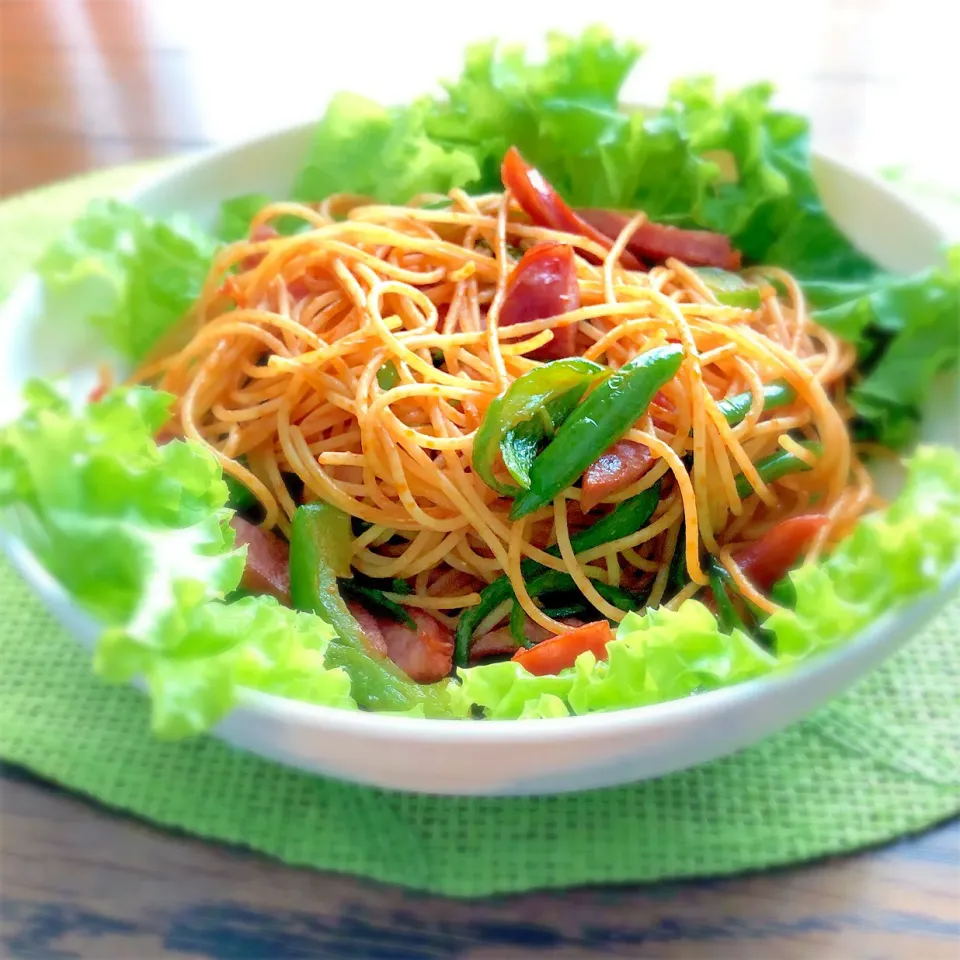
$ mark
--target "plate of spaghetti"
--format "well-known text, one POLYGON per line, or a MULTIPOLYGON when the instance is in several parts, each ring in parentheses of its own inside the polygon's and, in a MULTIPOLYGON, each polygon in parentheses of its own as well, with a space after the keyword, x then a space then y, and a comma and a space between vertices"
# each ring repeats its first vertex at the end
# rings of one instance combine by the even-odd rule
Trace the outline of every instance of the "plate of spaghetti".
POLYGON ((211 730, 240 746, 311 769, 393 787, 448 792, 542 792, 622 782, 718 757, 799 717, 889 653, 944 602, 960 578, 960 462, 948 415, 959 353, 960 258, 931 225, 878 184, 808 153, 805 121, 772 108, 767 86, 720 97, 703 81, 679 83, 661 110, 625 110, 617 93, 638 52, 595 29, 578 39, 553 38, 546 64, 532 64, 485 45, 445 97, 389 109, 338 94, 319 123, 183 163, 123 201, 93 203, 14 295, 2 316, 18 416, 0 430, 0 495, 5 543, 16 564, 76 632, 95 641, 95 667, 106 680, 141 683, 150 697, 156 734, 173 738, 211 730), (62 330, 59 356, 35 344, 62 330))

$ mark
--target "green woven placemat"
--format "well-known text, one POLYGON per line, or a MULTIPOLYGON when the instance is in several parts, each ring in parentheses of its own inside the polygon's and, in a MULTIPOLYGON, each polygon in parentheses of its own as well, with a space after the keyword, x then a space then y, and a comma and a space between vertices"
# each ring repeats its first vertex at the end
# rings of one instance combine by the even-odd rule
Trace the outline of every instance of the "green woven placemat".
MULTIPOLYGON (((420 889, 461 896, 592 883, 609 883, 720 874, 788 863, 885 841, 955 814, 960 808, 960 600, 898 655, 849 694, 806 721, 734 757, 673 776, 630 787, 548 798, 460 799, 394 794, 304 775, 243 754, 207 738, 174 744, 155 742, 148 733, 146 703, 133 689, 104 686, 92 675, 87 654, 59 628, 6 564, 0 561, 0 756, 109 805, 193 834, 248 846, 293 863, 357 874, 420 889)), ((0 204, 0 288, 4 291, 57 229, 92 196, 122 189, 142 173, 142 169, 106 172, 0 204)))

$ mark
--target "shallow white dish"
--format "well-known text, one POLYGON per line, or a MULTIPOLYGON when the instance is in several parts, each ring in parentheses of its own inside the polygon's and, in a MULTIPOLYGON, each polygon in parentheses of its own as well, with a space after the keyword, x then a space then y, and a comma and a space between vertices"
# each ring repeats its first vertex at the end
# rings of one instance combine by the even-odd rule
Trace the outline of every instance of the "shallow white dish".
MULTIPOLYGON (((897 614, 884 617, 856 639, 792 672, 680 701, 613 713, 546 721, 476 723, 403 719, 320 707, 253 693, 213 733, 236 747, 306 770, 393 789, 450 794, 510 794, 553 793, 614 785, 654 777, 721 757, 782 729, 846 688, 912 637, 960 585, 960 564, 955 566, 938 591, 897 614)), ((188 160, 138 187, 128 199, 152 214, 184 211, 209 224, 223 198, 251 191, 286 196, 313 129, 312 123, 188 160)), ((943 238, 936 226, 878 182, 820 156, 814 171, 828 209, 852 239, 891 269, 916 270, 935 261, 943 238)), ((43 334, 44 294, 35 277, 26 277, 0 311, 0 401, 4 410, 17 410, 21 383, 30 376, 73 370, 81 380, 105 354, 84 334, 71 343, 59 338, 54 352, 43 334)), ((0 541, 13 563, 67 629, 89 646, 94 642, 98 626, 73 604, 24 546, 0 530, 0 541)), ((923 439, 956 445, 956 378, 947 383, 924 422, 923 439)))

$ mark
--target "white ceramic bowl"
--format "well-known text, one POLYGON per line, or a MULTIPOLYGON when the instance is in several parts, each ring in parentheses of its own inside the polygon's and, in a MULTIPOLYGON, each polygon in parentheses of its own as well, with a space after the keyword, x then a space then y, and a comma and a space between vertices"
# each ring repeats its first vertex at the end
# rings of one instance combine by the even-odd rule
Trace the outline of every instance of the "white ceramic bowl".
MULTIPOLYGON (((937 593, 879 621, 853 641, 791 672, 676 702, 618 712, 547 721, 491 722, 424 721, 334 710, 253 693, 219 725, 214 734, 235 746, 308 771, 399 790, 454 794, 514 794, 553 793, 614 785, 654 777, 724 756, 786 727, 846 688, 902 645, 941 607, 960 583, 960 565, 956 566, 937 593)), ((152 214, 186 211, 203 222, 212 222, 222 198, 257 191, 286 196, 312 130, 312 123, 188 160, 136 189, 129 200, 152 214)), ((818 156, 814 171, 827 207, 852 239, 890 268, 916 270, 935 261, 943 237, 934 225, 878 182, 818 156)), ((65 368, 89 375, 92 361, 102 357, 85 334, 68 343, 60 336, 55 353, 43 333, 43 292, 35 277, 28 277, 18 286, 0 314, 0 410, 16 410, 20 385, 29 375, 57 373, 65 368)), ((92 644, 98 632, 96 624, 75 606, 23 545, 0 532, 1 541, 17 568, 68 629, 86 644, 92 644)), ((925 421, 923 439, 956 444, 956 379, 952 379, 925 421)))

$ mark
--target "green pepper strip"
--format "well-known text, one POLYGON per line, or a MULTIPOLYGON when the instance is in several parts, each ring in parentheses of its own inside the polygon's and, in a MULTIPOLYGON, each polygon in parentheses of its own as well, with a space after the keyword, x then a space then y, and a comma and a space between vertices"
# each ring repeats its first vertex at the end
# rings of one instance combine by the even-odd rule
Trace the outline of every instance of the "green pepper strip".
POLYGON ((582 397, 584 389, 578 386, 542 406, 536 416, 507 431, 500 443, 500 451, 507 470, 522 489, 530 489, 530 471, 538 453, 543 439, 553 437, 558 427, 565 421, 582 397))
POLYGON ((230 474, 224 473, 224 479, 228 488, 229 493, 228 500, 228 506, 238 512, 242 512, 256 506, 259 502, 252 492, 238 480, 230 474))
POLYGON ((337 582, 337 576, 349 576, 352 540, 350 518, 346 513, 331 505, 318 501, 298 508, 292 520, 290 543, 290 569, 291 595, 295 609, 313 613, 336 629, 337 638, 331 641, 325 652, 326 665, 344 667, 351 678, 351 693, 358 705, 372 710, 403 711, 421 705, 428 716, 448 715, 440 687, 417 684, 387 658, 372 650, 363 632, 341 597, 337 582))
MULTIPOLYGON (((544 594, 566 592, 578 589, 571 575, 562 571, 542 568, 546 571, 538 575, 526 584, 529 597, 535 598, 544 594)), ((592 584, 605 599, 619 609, 626 611, 632 610, 643 603, 643 599, 624 590, 601 581, 591 580, 592 584)), ((526 615, 521 605, 515 601, 510 617, 510 632, 519 645, 529 648, 535 645, 527 639, 525 632, 526 615)))
POLYGON ((544 614, 554 619, 560 619, 566 617, 580 616, 589 612, 589 605, 582 603, 576 603, 572 602, 566 605, 553 607, 545 605, 541 607, 544 614))
POLYGON ((532 463, 539 440, 548 433, 540 413, 553 401, 565 401, 548 411, 551 415, 551 429, 556 425, 552 415, 565 415, 580 399, 591 384, 606 372, 601 365, 579 358, 569 358, 548 363, 529 371, 512 383, 506 392, 495 398, 488 408, 474 441, 472 464, 474 470, 489 487, 502 495, 515 496, 522 489, 496 480, 493 469, 503 442, 511 432, 519 430, 519 436, 513 444, 508 444, 506 456, 515 448, 514 467, 522 477, 523 470, 517 467, 529 458, 532 463))
POLYGON ((375 578, 354 570, 352 580, 362 586, 372 588, 380 592, 387 592, 396 594, 409 595, 414 591, 406 580, 399 578, 375 578))
MULTIPOLYGON (((749 411, 753 402, 753 393, 749 390, 731 397, 727 398, 717 404, 728 423, 732 426, 742 421, 749 411)), ((792 387, 782 381, 777 381, 763 387, 763 410, 766 411, 789 404, 795 399, 796 394, 792 387)))
POLYGON ((714 291, 715 298, 722 304, 733 307, 745 309, 756 310, 762 306, 762 296, 758 289, 747 286, 739 290, 714 291))
POLYGON ((678 591, 682 589, 687 578, 686 551, 685 521, 681 521, 678 537, 668 572, 667 584, 678 591))
MULTIPOLYGON (((660 482, 658 481, 648 489, 620 503, 611 513, 571 538, 571 544, 575 554, 630 535, 643 527, 653 514, 660 499, 660 482)), ((458 666, 466 666, 469 661, 470 641, 477 626, 499 606, 515 596, 509 577, 502 575, 482 590, 479 603, 464 610, 458 620, 455 637, 455 661, 458 666)), ((547 571, 543 565, 528 557, 521 562, 521 573, 530 590, 530 581, 547 571)), ((554 546, 545 551, 553 556, 560 556, 559 548, 554 546)), ((550 571, 562 576, 569 576, 559 571, 550 571)), ((545 588, 542 592, 555 592, 545 588)))
POLYGON ((726 305, 751 309, 759 309, 762 304, 762 297, 759 289, 748 284, 740 274, 712 267, 702 267, 693 269, 713 293, 719 302, 726 305))
MULTIPOLYGON (((755 466, 760 477, 766 484, 792 473, 806 471, 810 469, 809 465, 785 450, 780 450, 758 461, 755 466)), ((753 493, 753 488, 748 479, 741 473, 736 479, 736 487, 738 495, 743 499, 753 493)), ((819 456, 822 451, 821 443, 813 441, 800 441, 800 445, 813 452, 819 456)))
POLYGON ((711 590, 716 601, 718 620, 722 631, 730 633, 735 629, 747 630, 741 617, 735 608, 727 592, 726 588, 728 583, 733 586, 730 576, 724 567, 715 558, 711 558, 708 569, 708 576, 711 590))
MULTIPOLYGON (((238 512, 243 512, 259 505, 259 501, 248 488, 231 474, 224 472, 223 477, 229 492, 227 505, 238 512)), ((242 456, 237 459, 243 466, 247 466, 246 456, 242 456)))
POLYGON ((510 613, 509 624, 510 633, 517 644, 526 648, 532 647, 532 642, 527 638, 525 630, 526 626, 526 615, 520 603, 515 602, 510 613))
POLYGON ((647 408, 657 390, 677 373, 683 358, 683 348, 678 343, 652 349, 634 358, 600 384, 570 415, 560 427, 551 443, 537 456, 530 471, 531 488, 518 496, 510 513, 511 520, 516 520, 551 502, 555 496, 568 487, 605 451, 625 434, 647 408))
POLYGON ((369 609, 378 610, 412 630, 416 630, 416 624, 410 615, 404 607, 386 597, 382 590, 356 582, 354 578, 344 578, 338 580, 340 592, 356 599, 369 609))

